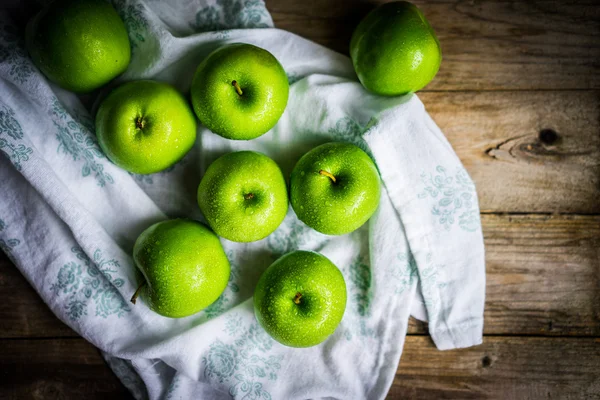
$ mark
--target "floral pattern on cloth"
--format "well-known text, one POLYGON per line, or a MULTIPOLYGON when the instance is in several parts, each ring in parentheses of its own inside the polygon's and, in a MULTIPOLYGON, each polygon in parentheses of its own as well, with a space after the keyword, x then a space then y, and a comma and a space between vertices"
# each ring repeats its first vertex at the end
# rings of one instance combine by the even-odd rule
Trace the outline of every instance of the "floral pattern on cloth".
POLYGON ((345 327, 344 334, 346 340, 350 341, 356 336, 363 338, 375 336, 375 332, 372 328, 368 326, 367 321, 371 314, 371 306, 373 298, 371 269, 369 263, 359 255, 351 262, 349 266, 341 268, 346 281, 348 294, 346 310, 343 321, 345 327))
POLYGON ((144 5, 140 3, 129 3, 125 0, 111 0, 112 4, 123 21, 127 30, 130 42, 132 53, 134 53, 139 46, 146 41, 147 31, 149 27, 148 21, 144 15, 144 5))
POLYGON ((56 131, 56 138, 59 143, 57 151, 71 157, 73 161, 81 163, 81 176, 84 177, 92 176, 96 181, 98 186, 104 187, 107 183, 111 184, 115 182, 112 176, 104 170, 104 166, 101 161, 107 159, 100 148, 95 135, 93 125, 90 119, 86 116, 77 116, 74 118, 69 114, 56 97, 52 98, 52 104, 48 113, 52 118, 56 131))
MULTIPOLYGON (((14 247, 18 246, 21 242, 19 239, 13 238, 0 238, 0 249, 6 253, 9 256, 11 252, 14 247)), ((4 231, 7 226, 7 225, 4 220, 0 219, 0 234, 4 231)))
POLYGON ((8 74, 16 84, 22 84, 28 81, 36 69, 28 56, 24 46, 24 41, 18 30, 13 26, 0 22, 0 64, 5 64, 8 68, 8 74))
POLYGON ((114 315, 121 317, 131 310, 117 288, 124 286, 125 280, 117 276, 121 266, 116 259, 105 259, 99 249, 94 252, 92 261, 78 246, 71 249, 77 260, 66 263, 59 270, 55 280, 50 286, 50 290, 56 296, 65 296, 69 299, 65 304, 66 314, 70 320, 75 321, 84 315, 88 315, 88 310, 91 302, 95 305, 95 315, 104 318, 114 315))
POLYGON ((436 220, 444 229, 449 230, 457 223, 462 230, 472 232, 480 230, 480 219, 477 204, 477 197, 474 184, 464 169, 457 169, 453 174, 448 173, 447 169, 440 165, 435 168, 435 173, 421 173, 421 179, 424 187, 421 193, 418 194, 418 198, 422 199, 429 198, 433 200, 433 204, 431 207, 431 214, 436 217, 436 220))
POLYGON ((0 101, 0 149, 7 157, 19 172, 22 168, 22 163, 28 161, 30 156, 33 152, 33 150, 30 146, 26 145, 23 136, 23 130, 20 123, 16 120, 14 110, 0 101))
POLYGON ((261 0, 217 0, 215 4, 202 8, 196 15, 196 20, 195 27, 197 32, 214 32, 221 39, 226 39, 230 36, 228 30, 232 29, 267 28, 272 27, 272 21, 263 1, 261 0))
POLYGON ((277 374, 281 367, 282 355, 275 355, 273 349, 276 342, 254 321, 247 326, 243 321, 242 317, 237 314, 227 315, 224 332, 234 340, 225 341, 217 340, 210 345, 208 352, 202 359, 204 367, 204 376, 209 380, 228 385, 230 395, 235 399, 256 399, 271 400, 273 396, 263 387, 264 381, 277 381, 277 374))
POLYGON ((411 285, 418 276, 417 264, 412 254, 409 250, 407 253, 398 254, 397 257, 398 261, 400 261, 400 268, 394 268, 391 274, 396 284, 395 289, 395 294, 400 294, 410 287, 411 285))

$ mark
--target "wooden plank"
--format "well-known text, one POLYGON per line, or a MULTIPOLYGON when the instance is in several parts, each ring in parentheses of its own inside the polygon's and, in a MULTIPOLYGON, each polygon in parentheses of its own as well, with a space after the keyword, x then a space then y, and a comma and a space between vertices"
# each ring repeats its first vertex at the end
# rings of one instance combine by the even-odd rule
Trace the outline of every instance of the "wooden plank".
POLYGON ((485 337, 483 344, 476 347, 441 352, 436 349, 427 337, 409 336, 406 341, 399 367, 389 394, 388 399, 509 399, 513 400, 526 399, 600 399, 600 339, 564 338, 492 337, 485 337))
POLYGON ((459 157, 476 183, 482 211, 493 212, 550 212, 573 213, 600 213, 600 96, 600 92, 589 91, 559 92, 490 92, 468 93, 424 93, 420 95, 427 109, 448 138, 459 157))
POLYGON ((0 300, 0 322, 0 339, 22 337, 32 338, 37 337, 78 337, 79 335, 57 318, 41 299, 24 277, 1 250, 0 253, 0 300))
MULTIPOLYGON (((486 246, 487 268, 487 301, 485 311, 485 334, 600 336, 600 216, 504 215, 484 215, 482 219, 486 246)), ((4 256, 0 262, 0 318, 3 322, 0 337, 18 337, 77 336, 51 313, 18 272, 4 256)), ((409 332, 413 334, 427 333, 422 324, 413 323, 409 332)))
MULTIPOLYGON (((508 89, 583 89, 600 87, 600 47, 597 38, 600 33, 600 3, 585 1, 562 2, 539 0, 523 2, 503 1, 424 1, 413 1, 419 6, 437 33, 442 47, 443 61, 438 76, 425 90, 485 90, 508 89)), ((386 1, 342 0, 307 0, 299 2, 292 0, 266 0, 267 5, 277 27, 295 33, 347 55, 351 34, 362 17, 376 5, 386 1)))
POLYGON ((0 398, 7 399, 125 399, 131 398, 130 394, 106 364, 97 350, 90 344, 83 339, 64 339, 30 340, 0 340, 0 398))
MULTIPOLYGON (((472 348, 440 352, 436 349, 427 337, 409 336, 406 341, 400 364, 388 397, 392 399, 447 399, 451 398, 472 399, 593 399, 600 397, 600 339, 565 338, 486 337, 482 345, 472 348)), ((33 398, 127 398, 128 394, 105 364, 96 350, 82 339, 28 340, 0 340, 0 398, 12 399, 33 398)))
MULTIPOLYGON (((505 215, 482 215, 482 219, 486 250, 486 268, 487 276, 484 333, 489 334, 600 336, 600 216, 505 215)), ((424 333, 428 330, 420 323, 413 321, 409 333, 424 333)))

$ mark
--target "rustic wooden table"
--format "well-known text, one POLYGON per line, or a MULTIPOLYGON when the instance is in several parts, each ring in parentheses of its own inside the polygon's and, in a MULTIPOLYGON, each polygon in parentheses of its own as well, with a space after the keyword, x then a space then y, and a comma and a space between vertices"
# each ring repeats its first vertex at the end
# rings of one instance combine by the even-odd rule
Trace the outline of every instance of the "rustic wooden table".
MULTIPOLYGON (((600 94, 600 6, 591 1, 565 2, 546 0, 526 1, 439 1, 417 2, 437 32, 443 48, 444 59, 438 77, 419 95, 476 182, 480 199, 487 257, 487 294, 484 344, 473 348, 441 352, 435 349, 423 325, 412 321, 407 341, 389 397, 403 399, 481 398, 512 399, 600 399, 600 94)), ((127 392, 105 364, 96 349, 63 324, 52 314, 5 255, 0 260, 0 398, 128 398, 127 392)), ((374 5, 360 0, 267 0, 276 25, 346 54, 352 27, 374 5)))

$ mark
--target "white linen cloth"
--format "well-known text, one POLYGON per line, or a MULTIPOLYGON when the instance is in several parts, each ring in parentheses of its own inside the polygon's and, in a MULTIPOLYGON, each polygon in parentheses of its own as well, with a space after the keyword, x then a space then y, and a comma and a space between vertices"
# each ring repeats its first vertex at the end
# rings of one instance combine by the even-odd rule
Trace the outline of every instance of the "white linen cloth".
POLYGON ((261 399, 376 399, 385 397, 397 367, 411 314, 429 321, 430 333, 439 350, 469 346, 481 343, 485 282, 484 251, 475 187, 445 137, 426 112, 417 95, 389 98, 369 94, 358 82, 348 58, 288 32, 272 28, 272 21, 261 0, 190 0, 175 2, 114 0, 114 4, 127 25, 133 49, 131 66, 112 86, 124 81, 143 78, 169 82, 187 95, 196 66, 211 51, 224 44, 236 42, 251 43, 269 50, 282 62, 291 83, 289 105, 276 127, 260 138, 248 142, 228 141, 199 126, 197 145, 181 162, 164 172, 147 176, 131 175, 112 164, 100 151, 94 133, 93 112, 108 88, 94 95, 79 97, 52 84, 32 64, 23 46, 22 32, 4 15, 0 22, 0 245, 51 309, 63 321, 102 351, 111 367, 136 398, 261 399), (233 267, 229 285, 218 301, 205 310, 187 318, 171 319, 154 314, 142 300, 134 306, 128 302, 138 283, 131 255, 134 239, 153 222, 181 216, 203 220, 196 203, 196 188, 208 164, 224 152, 245 149, 259 150, 276 160, 287 177, 301 154, 326 141, 346 141, 359 145, 376 160, 384 186, 379 209, 367 224, 351 234, 335 237, 318 234, 299 221, 291 208, 279 230, 260 242, 241 244, 221 240, 233 267), (298 249, 317 250, 329 258, 342 270, 347 283, 348 303, 343 321, 334 334, 321 345, 305 349, 287 348, 272 340, 257 323, 253 315, 252 292, 262 271, 281 254, 298 249))

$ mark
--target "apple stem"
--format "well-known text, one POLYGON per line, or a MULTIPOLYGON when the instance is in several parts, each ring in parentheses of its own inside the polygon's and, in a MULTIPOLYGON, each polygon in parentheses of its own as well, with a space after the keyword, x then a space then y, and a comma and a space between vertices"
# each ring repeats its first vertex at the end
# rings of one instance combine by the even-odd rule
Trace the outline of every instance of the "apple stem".
POLYGON ((143 281, 138 287, 133 295, 130 300, 135 306, 137 298, 138 297, 142 288, 146 285, 146 281, 143 281))
POLYGON ((300 301, 302 297, 302 294, 299 292, 297 292, 293 300, 296 305, 300 304, 300 301))
POLYGON ((335 183, 336 183, 336 179, 334 175, 324 170, 320 170, 319 173, 320 174, 328 177, 335 183))
POLYGON ((243 94, 242 90, 237 81, 233 80, 232 83, 232 84, 234 87, 239 96, 242 96, 243 94))
POLYGON ((145 124, 144 121, 145 120, 141 117, 138 117, 136 120, 136 127, 139 129, 143 129, 145 124))
POLYGON ((247 193, 249 194, 245 194, 244 197, 245 200, 249 200, 254 198, 254 194, 252 193, 247 193))

